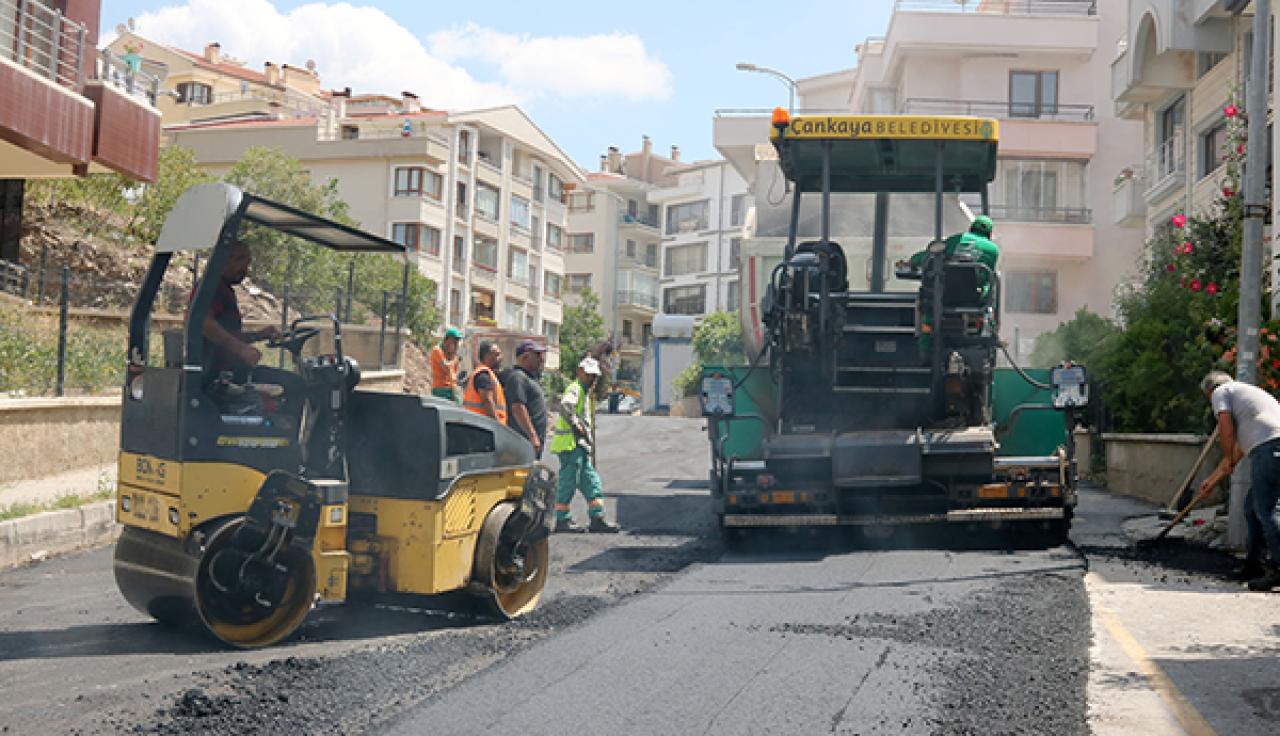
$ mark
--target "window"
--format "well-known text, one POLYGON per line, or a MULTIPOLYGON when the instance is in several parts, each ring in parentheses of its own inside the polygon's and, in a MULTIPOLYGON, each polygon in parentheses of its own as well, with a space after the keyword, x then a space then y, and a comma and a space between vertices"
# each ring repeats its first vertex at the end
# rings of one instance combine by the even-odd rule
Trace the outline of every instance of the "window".
POLYGON ((460 164, 469 165, 471 154, 471 132, 466 130, 459 132, 458 147, 458 160, 460 164))
POLYGON ((547 321, 543 321, 543 333, 549 345, 558 346, 560 337, 560 324, 547 321))
POLYGON ((554 174, 550 174, 548 178, 548 196, 552 201, 563 203, 565 198, 564 191, 564 185, 562 180, 554 174))
POLYGON ((462 294, 460 290, 451 288, 449 300, 449 320, 452 325, 459 325, 463 323, 462 314, 462 294))
POLYGON ((467 195, 466 184, 462 182, 458 182, 456 192, 456 212, 457 216, 465 219, 467 216, 467 195))
POLYGON ((494 308, 495 309, 494 293, 483 289, 472 289, 472 314, 473 318, 476 322, 490 325, 496 325, 494 308))
POLYGON ((746 208, 746 194, 739 194, 733 196, 731 200, 730 215, 730 226, 734 227, 741 226, 745 220, 746 208))
POLYGON ((1033 72, 1023 71, 1010 71, 1009 86, 1009 116, 1021 118, 1038 118, 1044 116, 1052 116, 1057 114, 1058 95, 1058 71, 1033 72))
POLYGON ((441 243, 441 230, 418 223, 392 223, 392 240, 405 246, 414 251, 422 251, 439 258, 441 243))
POLYGON ((530 222, 530 229, 531 245, 534 250, 540 250, 542 243, 542 226, 540 218, 531 215, 530 222))
POLYGON ((677 276, 703 272, 707 271, 706 242, 687 245, 669 247, 666 252, 664 276, 677 276))
POLYGON ((1225 123, 1220 123, 1202 135, 1200 139, 1200 170, 1199 174, 1202 178, 1212 173, 1225 162, 1227 153, 1227 136, 1225 123))
POLYGON ((623 339, 629 342, 633 339, 633 323, 629 320, 622 320, 622 335, 623 339))
POLYGON ((996 179, 993 188, 991 211, 994 218, 1022 222, 1052 222, 1070 224, 1088 224, 1092 218, 1086 195, 1087 167, 1086 162, 1076 161, 1016 159, 1003 159, 998 162, 996 179))
POLYGON ((499 191, 490 186, 483 184, 477 184, 476 189, 476 197, 475 206, 477 215, 489 220, 496 222, 499 217, 499 191))
POLYGON ((512 195, 510 201, 510 223, 518 227, 527 230, 531 228, 531 212, 529 200, 518 196, 512 195))
POLYGON ((657 269, 658 263, 658 244, 646 244, 645 257, 644 261, 646 266, 657 269))
POLYGON ((486 429, 460 423, 446 422, 446 453, 449 457, 464 455, 495 452, 495 447, 494 433, 486 429))
POLYGON ((453 252, 452 269, 454 273, 460 274, 464 273, 466 258, 466 245, 464 236, 455 236, 453 243, 453 252))
POLYGON ((565 276, 567 291, 572 294, 580 294, 591 289, 592 274, 566 274, 565 276))
POLYGON ((1012 272, 1008 274, 1007 283, 1006 310, 1011 313, 1052 314, 1057 312, 1057 274, 1051 272, 1012 272))
POLYGON ((1197 78, 1203 77, 1211 71, 1220 62, 1226 58, 1226 53, 1208 52, 1198 52, 1196 56, 1196 74, 1197 78))
POLYGON ((663 292, 663 311, 668 314, 689 315, 699 315, 705 313, 705 285, 690 286, 669 288, 663 292))
POLYGON ((562 247, 563 229, 556 225, 548 223, 547 228, 547 235, 546 244, 548 248, 558 250, 562 247))
POLYGON ((731 281, 728 285, 728 289, 726 310, 732 312, 738 311, 739 307, 740 291, 740 285, 738 281, 731 281))
POLYGON ((544 189, 545 173, 542 167, 535 163, 532 168, 533 190, 533 200, 540 203, 544 201, 544 189))
POLYGON ((509 329, 518 330, 523 329, 525 322, 525 314, 526 306, 524 302, 510 299, 506 299, 504 307, 504 326, 509 329))
POLYGON ((556 299, 561 298, 563 277, 559 274, 552 272, 544 272, 544 288, 545 296, 556 299))
POLYGON ((1155 155, 1157 170, 1156 179, 1162 178, 1183 171, 1185 157, 1183 140, 1185 120, 1185 97, 1181 97, 1158 114, 1158 140, 1155 155))
POLYGON ((659 289, 658 281, 655 276, 641 272, 626 270, 617 272, 617 302, 620 304, 642 306, 651 309, 656 309, 658 305, 659 289))
POLYGON ((740 265, 740 254, 742 237, 735 237, 730 239, 727 270, 732 271, 736 271, 740 265))
POLYGON ((518 248, 509 248, 508 255, 508 269, 507 276, 514 281, 523 284, 529 284, 529 261, 527 252, 518 248))
POLYGON ((359 130, 358 126, 352 125, 343 125, 340 130, 341 140, 355 140, 359 139, 359 130))
POLYGON ((629 239, 625 241, 625 254, 627 258, 634 260, 637 258, 637 244, 635 240, 629 239))
POLYGON ((485 238, 480 238, 475 240, 474 245, 474 263, 485 270, 497 272, 497 241, 485 238))
POLYGON ((177 99, 178 103, 207 105, 211 103, 212 91, 210 85, 194 82, 183 82, 176 85, 177 99))
POLYGON ((589 254, 594 252, 594 233, 569 234, 570 248, 570 252, 580 254, 589 254))
POLYGON ((569 207, 571 212, 584 212, 593 211, 595 207, 595 192, 589 191, 573 192, 569 194, 568 201, 569 207))
POLYGON ((442 178, 436 173, 420 167, 396 167, 395 172, 394 194, 398 197, 405 196, 426 196, 439 201, 441 197, 442 185, 442 178))
POLYGON ((642 344, 647 347, 652 339, 652 323, 644 323, 642 326, 642 344))
POLYGON ((708 199, 703 201, 669 206, 667 210, 667 219, 666 234, 670 235, 700 231, 708 229, 708 199))

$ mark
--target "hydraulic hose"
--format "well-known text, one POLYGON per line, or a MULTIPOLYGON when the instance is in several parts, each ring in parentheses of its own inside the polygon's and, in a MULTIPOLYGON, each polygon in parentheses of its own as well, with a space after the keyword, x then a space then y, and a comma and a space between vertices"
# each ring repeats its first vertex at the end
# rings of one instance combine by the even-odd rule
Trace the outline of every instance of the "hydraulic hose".
POLYGON ((1016 372, 1027 382, 1038 389, 1047 390, 1052 390, 1052 385, 1038 381, 1034 379, 1021 368, 1017 364, 1010 355, 1004 344, 999 344, 1000 349, 1016 372))

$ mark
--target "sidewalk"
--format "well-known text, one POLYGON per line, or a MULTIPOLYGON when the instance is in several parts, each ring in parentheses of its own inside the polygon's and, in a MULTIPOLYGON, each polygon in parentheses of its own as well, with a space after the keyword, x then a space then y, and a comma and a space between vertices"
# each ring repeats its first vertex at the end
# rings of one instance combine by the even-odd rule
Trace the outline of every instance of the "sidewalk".
MULTIPOLYGON (((0 522, 0 569, 40 561, 48 556, 113 542, 119 532, 119 525, 115 523, 115 499, 75 502, 67 508, 37 512, 0 522)), ((115 488, 117 468, 113 466, 81 468, 34 480, 23 481, 0 486, 0 512, 16 505, 28 505, 51 507, 62 499, 74 497, 86 500, 115 488)))
POLYGON ((117 478, 117 466, 113 465, 97 466, 76 469, 34 480, 21 481, 0 485, 0 509, 17 504, 42 504, 54 502, 60 497, 69 496, 89 497, 104 491, 114 490, 117 478))
POLYGON ((1153 538, 1162 526, 1154 505, 1088 488, 1083 490, 1072 538, 1090 562, 1085 584, 1093 613, 1094 643, 1089 687, 1090 725, 1097 736, 1144 734, 1276 734, 1280 726, 1280 595, 1248 592, 1241 584, 1228 581, 1224 574, 1235 562, 1229 554, 1210 546, 1219 538, 1207 531, 1213 526, 1212 509, 1191 516, 1206 519, 1205 524, 1180 526, 1162 543, 1149 549, 1134 548, 1134 541, 1153 538))

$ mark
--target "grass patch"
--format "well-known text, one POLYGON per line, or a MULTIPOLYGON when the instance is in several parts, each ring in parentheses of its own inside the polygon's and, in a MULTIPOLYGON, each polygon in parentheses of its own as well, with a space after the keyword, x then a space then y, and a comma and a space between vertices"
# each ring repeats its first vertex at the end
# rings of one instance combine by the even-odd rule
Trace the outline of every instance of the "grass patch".
POLYGON ((77 494, 66 494, 49 501, 32 503, 22 502, 0 507, 0 521, 30 516, 42 512, 75 508, 95 502, 113 499, 115 495, 115 488, 110 488, 85 495, 77 494))
MULTIPOLYGON (((0 396, 33 396, 52 395, 56 388, 58 341, 58 319, 13 305, 0 303, 0 396)), ((67 357, 65 371, 65 386, 67 394, 86 395, 110 393, 122 384, 126 359, 127 330, 123 323, 103 325, 81 320, 69 320, 67 335, 67 357)), ((157 345, 153 344, 151 353, 158 352, 157 345)))

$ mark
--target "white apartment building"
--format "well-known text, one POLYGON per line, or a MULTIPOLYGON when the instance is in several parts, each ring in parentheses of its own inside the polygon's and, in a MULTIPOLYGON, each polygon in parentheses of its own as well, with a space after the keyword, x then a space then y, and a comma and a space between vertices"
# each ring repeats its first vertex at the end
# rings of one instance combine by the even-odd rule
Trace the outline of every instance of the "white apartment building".
POLYGON ((742 241, 742 232, 750 202, 747 179, 726 160, 694 162, 668 171, 675 181, 650 193, 648 201, 661 206, 662 242, 662 265, 660 311, 665 314, 701 316, 718 311, 737 311, 742 300, 738 264, 742 241))
POLYGON ((652 323, 660 304, 662 233, 659 225, 661 208, 649 198, 664 183, 674 182, 664 173, 679 162, 679 149, 673 146, 671 159, 653 154, 652 142, 645 136, 641 150, 624 156, 613 146, 601 158, 600 171, 588 174, 585 188, 570 193, 568 245, 565 252, 567 301, 588 288, 598 296, 605 329, 621 350, 620 375, 628 377, 639 372, 644 352, 652 337, 652 323))
MULTIPOLYGON (((1142 147, 1142 126, 1116 116, 1109 92, 1113 51, 1126 30, 1127 14, 1124 3, 1083 0, 1025 3, 980 0, 968 3, 914 2, 895 9, 885 36, 857 45, 857 67, 798 81, 799 108, 851 114, 964 115, 999 119, 1001 139, 997 175, 990 189, 991 214, 996 223, 995 239, 1002 249, 1002 334, 1016 356, 1028 356, 1038 335, 1068 321, 1081 308, 1110 316, 1116 287, 1137 271, 1144 239, 1143 227, 1116 208, 1113 178, 1142 147)), ((780 202, 766 115, 748 117, 723 115, 715 120, 716 148, 752 181, 760 235, 784 235, 789 198, 780 202)), ((909 196, 890 196, 889 260, 904 257, 924 246, 932 234, 931 204, 909 196)), ((847 249, 854 288, 868 288, 863 272, 870 253, 871 194, 866 202, 850 203, 836 223, 835 238, 847 249)), ((967 220, 958 206, 943 214, 948 232, 965 228, 967 220)), ((890 290, 911 290, 917 285, 890 278, 890 290)), ((977 197, 966 203, 978 212, 977 197)))
MULTIPOLYGON (((585 175, 559 147, 516 106, 459 112, 423 110, 411 93, 399 98, 332 94, 332 111, 321 117, 200 123, 169 126, 165 131, 171 143, 191 149, 202 166, 223 175, 252 146, 275 148, 301 161, 316 183, 336 181, 339 194, 362 227, 410 246, 419 271, 437 284, 440 305, 447 324, 472 327, 499 327, 544 335, 557 346, 563 317, 564 253, 568 220, 568 191, 585 183, 585 175)), ((548 363, 558 365, 558 353, 551 352, 548 363)))
POLYGON ((1189 214, 1204 213, 1221 193, 1226 151, 1226 120, 1223 113, 1234 89, 1242 102, 1252 49, 1252 12, 1234 16, 1229 8, 1247 4, 1225 0, 1130 0, 1127 4, 1126 31, 1114 48, 1111 87, 1116 115, 1142 123, 1144 131, 1143 147, 1133 149, 1130 159, 1116 162, 1114 169, 1116 201, 1124 217, 1155 230, 1180 211, 1189 214))

